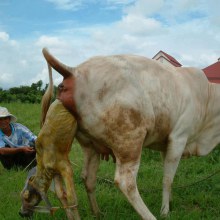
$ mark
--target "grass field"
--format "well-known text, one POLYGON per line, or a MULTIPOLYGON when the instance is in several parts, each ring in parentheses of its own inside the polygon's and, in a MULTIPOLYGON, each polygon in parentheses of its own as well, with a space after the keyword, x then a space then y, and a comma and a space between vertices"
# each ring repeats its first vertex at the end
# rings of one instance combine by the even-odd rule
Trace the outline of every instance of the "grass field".
MULTIPOLYGON (((217 147, 209 156, 197 158, 195 157, 181 161, 173 185, 173 195, 172 210, 167 220, 220 220, 220 171, 211 177, 206 178, 220 170, 220 147, 217 147)), ((139 217, 119 190, 113 185, 114 171, 115 166, 112 161, 108 162, 103 161, 98 172, 97 195, 97 200, 103 213, 102 219, 107 220, 132 220, 139 219, 139 217)), ((138 186, 143 199, 153 214, 160 220, 160 213, 162 186, 162 163, 159 153, 148 150, 143 150, 142 160, 138 176, 138 186)), ((21 205, 20 196, 20 191, 22 190, 27 173, 25 171, 5 170, 0 164, 0 220, 15 220, 23 219, 17 214, 21 205)), ((80 147, 75 140, 70 154, 70 158, 73 164, 75 184, 78 198, 79 208, 81 219, 86 220, 95 219, 91 214, 87 198, 80 175, 83 158, 80 147)), ((0 104, 2 106, 6 106, 14 114, 18 117, 18 122, 22 123, 28 127, 37 135, 39 131, 40 105, 28 104, 0 104)), ((65 220, 66 216, 63 210, 58 210, 54 216, 42 213, 38 213, 33 218, 37 220, 48 220, 52 219, 61 220, 65 220)), ((52 205, 59 206, 59 203, 53 193, 50 191, 49 195, 52 205)))

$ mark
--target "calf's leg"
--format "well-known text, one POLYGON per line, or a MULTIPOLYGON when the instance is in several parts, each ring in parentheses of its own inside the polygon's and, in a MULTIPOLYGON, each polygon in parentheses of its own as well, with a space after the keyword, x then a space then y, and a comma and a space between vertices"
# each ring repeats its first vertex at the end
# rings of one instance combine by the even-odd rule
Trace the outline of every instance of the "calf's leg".
POLYGON ((58 198, 62 204, 65 209, 67 217, 69 220, 74 219, 74 217, 72 211, 73 210, 67 209, 66 208, 68 205, 66 193, 66 191, 63 185, 62 179, 60 175, 55 175, 54 178, 55 191, 58 198))
MULTIPOLYGON (((63 178, 66 189, 66 193, 67 207, 69 206, 69 208, 66 208, 66 211, 70 217, 69 220, 75 219, 73 220, 80 220, 79 211, 78 213, 77 204, 77 198, 74 184, 73 179, 73 173, 72 168, 69 162, 69 161, 65 161, 67 160, 61 162, 60 171, 61 177, 63 178), (73 219, 70 213, 72 212, 73 214, 73 219)), ((59 184, 60 189, 61 189, 61 187, 59 184)), ((59 181, 58 179, 58 185, 59 183, 59 181)))

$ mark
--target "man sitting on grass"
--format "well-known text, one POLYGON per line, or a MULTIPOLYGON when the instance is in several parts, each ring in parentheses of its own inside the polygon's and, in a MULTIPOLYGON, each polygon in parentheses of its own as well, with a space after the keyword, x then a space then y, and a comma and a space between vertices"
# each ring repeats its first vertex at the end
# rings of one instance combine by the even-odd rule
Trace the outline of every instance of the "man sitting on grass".
POLYGON ((36 153, 34 148, 36 137, 28 128, 19 123, 15 123, 17 119, 14 115, 10 114, 7 108, 3 107, 0 107, 0 160, 5 169, 10 169, 13 167, 18 168, 16 167, 26 168, 31 162, 31 167, 36 166, 36 161, 34 161, 35 155, 36 153))

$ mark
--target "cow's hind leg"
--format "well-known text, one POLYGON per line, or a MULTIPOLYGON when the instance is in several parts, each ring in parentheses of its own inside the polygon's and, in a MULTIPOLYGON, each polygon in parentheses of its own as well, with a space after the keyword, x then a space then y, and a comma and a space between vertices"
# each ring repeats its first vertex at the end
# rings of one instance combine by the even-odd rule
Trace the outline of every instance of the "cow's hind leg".
MULTIPOLYGON (((116 166, 115 179, 115 183, 123 193, 133 207, 141 217, 142 219, 147 220, 156 220, 156 219, 144 203, 139 193, 136 182, 136 178, 139 167, 140 160, 140 156, 137 157, 139 158, 131 158, 133 159, 128 161, 128 160, 124 161, 118 158, 120 157, 116 156, 116 166)), ((134 153, 136 152, 130 152, 131 157, 136 154, 134 153)))
POLYGON ((84 166, 82 172, 82 178, 84 182, 86 189, 88 197, 92 212, 97 217, 99 217, 101 213, 96 200, 95 189, 96 185, 97 171, 99 166, 100 160, 100 155, 93 149, 92 149, 90 145, 87 145, 87 147, 81 144, 84 154, 84 166))

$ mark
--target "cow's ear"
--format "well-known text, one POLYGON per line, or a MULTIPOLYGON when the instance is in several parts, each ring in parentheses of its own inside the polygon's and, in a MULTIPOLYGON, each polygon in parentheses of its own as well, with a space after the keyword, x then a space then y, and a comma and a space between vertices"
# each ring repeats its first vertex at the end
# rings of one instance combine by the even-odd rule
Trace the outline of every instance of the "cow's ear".
POLYGON ((28 199, 30 194, 29 190, 25 190, 23 194, 23 198, 27 200, 28 199))

